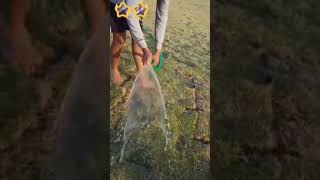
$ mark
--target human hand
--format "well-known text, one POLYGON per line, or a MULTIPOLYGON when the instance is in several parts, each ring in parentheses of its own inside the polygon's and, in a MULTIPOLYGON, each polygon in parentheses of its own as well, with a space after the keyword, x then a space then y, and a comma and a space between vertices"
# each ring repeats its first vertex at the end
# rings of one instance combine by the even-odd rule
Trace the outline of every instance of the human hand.
POLYGON ((148 65, 149 64, 150 65, 151 64, 152 56, 151 52, 150 52, 149 48, 143 48, 143 54, 142 61, 144 65, 148 65))
POLYGON ((159 64, 159 60, 161 51, 160 49, 156 49, 156 50, 153 55, 152 57, 153 61, 152 65, 155 66, 157 66, 159 64))

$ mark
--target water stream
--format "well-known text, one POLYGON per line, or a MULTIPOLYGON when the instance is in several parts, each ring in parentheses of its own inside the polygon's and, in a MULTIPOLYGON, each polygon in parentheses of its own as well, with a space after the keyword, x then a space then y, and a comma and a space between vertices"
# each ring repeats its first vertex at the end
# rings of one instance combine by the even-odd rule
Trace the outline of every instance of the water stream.
POLYGON ((128 106, 126 118, 126 125, 125 123, 123 138, 124 142, 121 151, 120 158, 120 162, 122 162, 125 152, 126 146, 130 137, 134 134, 139 134, 143 133, 146 129, 153 127, 160 127, 164 136, 165 140, 165 151, 169 141, 168 136, 167 125, 166 123, 167 117, 164 99, 161 89, 160 84, 155 72, 151 66, 145 66, 138 74, 134 82, 128 99, 127 106, 128 106))

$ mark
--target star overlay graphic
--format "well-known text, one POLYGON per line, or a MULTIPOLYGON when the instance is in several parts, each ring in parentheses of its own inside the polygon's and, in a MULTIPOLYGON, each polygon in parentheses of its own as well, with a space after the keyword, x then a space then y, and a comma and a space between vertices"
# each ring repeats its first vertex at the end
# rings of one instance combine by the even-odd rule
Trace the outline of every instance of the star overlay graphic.
POLYGON ((134 8, 136 13, 135 12, 136 17, 140 18, 144 18, 146 16, 148 9, 148 5, 144 5, 142 2, 142 1, 134 8))
POLYGON ((119 3, 121 4, 116 4, 115 9, 118 19, 119 18, 121 17, 128 18, 128 17, 130 13, 130 7, 128 6, 123 2, 119 3))
POLYGON ((136 17, 141 19, 145 17, 147 13, 148 9, 148 5, 144 5, 141 0, 138 5, 136 7, 132 8, 125 4, 127 3, 123 2, 119 3, 121 4, 116 4, 115 9, 116 13, 118 18, 125 17, 123 18, 128 18, 130 11, 134 11, 136 17))

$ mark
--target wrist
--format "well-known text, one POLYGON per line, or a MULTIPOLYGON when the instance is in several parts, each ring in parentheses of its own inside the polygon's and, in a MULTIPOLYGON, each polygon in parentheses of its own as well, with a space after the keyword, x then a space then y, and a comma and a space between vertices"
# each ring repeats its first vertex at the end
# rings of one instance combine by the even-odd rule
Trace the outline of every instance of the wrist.
POLYGON ((147 47, 142 49, 144 53, 150 52, 149 48, 147 47))
POLYGON ((157 48, 155 51, 155 54, 160 54, 161 51, 162 50, 157 48))

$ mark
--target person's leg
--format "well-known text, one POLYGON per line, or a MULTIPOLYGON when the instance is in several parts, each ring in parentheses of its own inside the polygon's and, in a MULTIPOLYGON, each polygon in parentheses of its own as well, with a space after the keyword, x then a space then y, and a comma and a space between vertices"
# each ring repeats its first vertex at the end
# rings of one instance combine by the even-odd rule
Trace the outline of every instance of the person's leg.
POLYGON ((123 81, 123 79, 120 74, 119 70, 120 60, 120 56, 123 45, 124 46, 126 39, 126 32, 113 32, 113 39, 111 47, 111 55, 112 53, 111 60, 111 66, 112 70, 113 80, 115 84, 120 85, 123 81))
POLYGON ((10 4, 10 11, 9 15, 10 19, 9 26, 10 36, 10 40, 12 43, 14 51, 12 55, 12 61, 18 70, 23 72, 29 75, 33 75, 39 73, 40 67, 43 63, 43 59, 37 49, 33 46, 31 37, 25 26, 25 18, 28 12, 29 8, 29 0, 12 0, 10 4))
POLYGON ((136 67, 138 71, 138 72, 142 69, 143 65, 142 59, 143 55, 143 51, 141 47, 132 39, 132 47, 133 57, 135 61, 136 67))
POLYGON ((98 30, 105 29, 107 30, 106 27, 107 16, 105 15, 108 14, 105 10, 106 10, 106 5, 104 0, 82 0, 83 6, 85 7, 86 13, 87 22, 88 22, 91 34, 92 34, 98 31, 98 30))
MULTIPOLYGON (((141 47, 132 39, 132 49, 133 55, 138 72, 142 71, 144 65, 143 64, 142 58, 143 56, 143 51, 141 47)), ((149 77, 143 76, 141 76, 139 80, 144 88, 152 88, 153 86, 152 82, 150 81, 149 77)))

